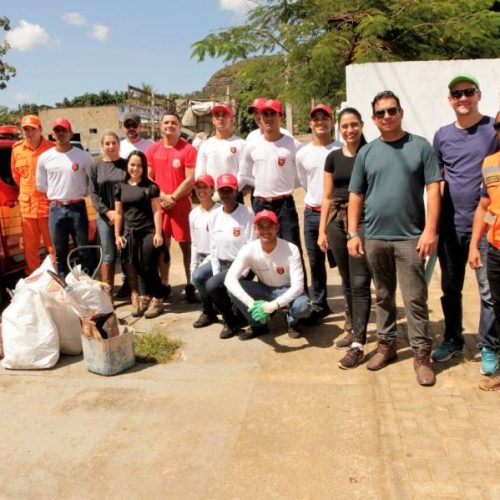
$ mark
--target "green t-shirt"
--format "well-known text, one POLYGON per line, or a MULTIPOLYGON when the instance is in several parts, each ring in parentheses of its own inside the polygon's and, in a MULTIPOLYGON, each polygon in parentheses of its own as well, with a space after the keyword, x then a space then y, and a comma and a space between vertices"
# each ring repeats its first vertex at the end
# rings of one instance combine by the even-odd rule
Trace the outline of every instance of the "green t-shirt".
POLYGON ((426 184, 441 180, 437 159, 431 145, 425 138, 408 133, 402 138, 393 142, 384 142, 379 138, 362 147, 357 155, 349 186, 349 191, 365 195, 365 239, 398 240, 415 239, 419 237, 425 225, 424 189, 426 184))

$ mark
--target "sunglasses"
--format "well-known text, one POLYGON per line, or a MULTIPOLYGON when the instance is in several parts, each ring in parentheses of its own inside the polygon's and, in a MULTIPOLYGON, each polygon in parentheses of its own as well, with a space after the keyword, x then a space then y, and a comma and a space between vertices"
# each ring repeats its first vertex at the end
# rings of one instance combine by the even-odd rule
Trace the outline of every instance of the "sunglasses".
POLYGON ((500 121, 499 123, 498 121, 494 123, 493 126, 495 130, 495 131, 499 132, 500 130, 500 121))
POLYGON ((125 123, 124 126, 126 129, 136 129, 138 128, 138 124, 134 123, 125 123))
POLYGON ((450 96, 454 99, 459 99, 464 95, 469 98, 473 96, 476 93, 477 89, 473 88, 466 88, 466 89, 450 91, 450 96))
POLYGON ((394 116, 400 111, 400 107, 392 107, 390 108, 374 111, 374 115, 377 119, 381 119, 384 118, 386 113, 390 116, 394 116))

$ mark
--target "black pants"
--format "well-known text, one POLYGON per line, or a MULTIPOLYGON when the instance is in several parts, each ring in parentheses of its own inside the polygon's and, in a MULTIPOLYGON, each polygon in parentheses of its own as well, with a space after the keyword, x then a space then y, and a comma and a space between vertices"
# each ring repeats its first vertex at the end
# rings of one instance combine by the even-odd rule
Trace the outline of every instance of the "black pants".
POLYGON ((488 348, 498 352, 500 349, 500 250, 490 245, 489 244, 487 259, 487 276, 493 303, 493 307, 495 315, 495 328, 496 338, 491 340, 491 346, 488 344, 488 348))
MULTIPOLYGON (((338 267, 342 282, 343 290, 350 314, 351 313, 354 335, 353 341, 362 344, 366 344, 366 333, 371 307, 371 300, 370 287, 371 277, 365 255, 359 258, 349 256, 347 249, 346 229, 343 222, 333 219, 329 224, 327 228, 328 243, 338 267)), ((358 232, 364 242, 364 226, 359 226, 358 232)))

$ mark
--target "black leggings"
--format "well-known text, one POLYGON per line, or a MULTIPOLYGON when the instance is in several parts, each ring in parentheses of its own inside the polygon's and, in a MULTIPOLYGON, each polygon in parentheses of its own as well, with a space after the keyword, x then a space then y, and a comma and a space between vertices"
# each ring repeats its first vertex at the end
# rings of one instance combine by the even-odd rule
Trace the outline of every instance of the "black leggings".
MULTIPOLYGON (((338 267, 342 282, 343 290, 350 314, 351 313, 354 335, 353 341, 364 345, 366 342, 366 332, 370 314, 371 304, 370 284, 371 277, 365 255, 359 258, 351 257, 348 252, 347 247, 346 229, 343 222, 333 219, 329 224, 327 228, 328 243, 338 267)), ((364 242, 364 226, 359 226, 358 232, 364 242)))

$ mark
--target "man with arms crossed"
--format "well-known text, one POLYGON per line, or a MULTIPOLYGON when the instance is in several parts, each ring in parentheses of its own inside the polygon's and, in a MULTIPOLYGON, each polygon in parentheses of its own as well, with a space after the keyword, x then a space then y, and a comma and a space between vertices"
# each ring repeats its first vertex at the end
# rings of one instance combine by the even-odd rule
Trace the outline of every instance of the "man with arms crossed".
POLYGON ((357 155, 349 187, 348 234, 348 251, 353 257, 361 256, 365 251, 376 289, 376 308, 378 343, 377 351, 367 364, 368 369, 377 371, 396 359, 397 314, 396 303, 396 285, 398 280, 404 301, 409 341, 414 357, 414 366, 419 384, 426 386, 435 384, 435 377, 430 361, 432 339, 428 329, 427 286, 424 277, 424 259, 435 251, 440 205, 440 175, 436 157, 431 146, 426 139, 404 131, 402 127, 403 111, 398 97, 392 91, 383 91, 376 95, 372 103, 373 120, 380 132, 380 137, 364 146, 357 155), (365 249, 357 232, 358 224, 363 204, 365 202, 365 249), (427 192, 427 220, 423 201, 424 188, 427 192))

